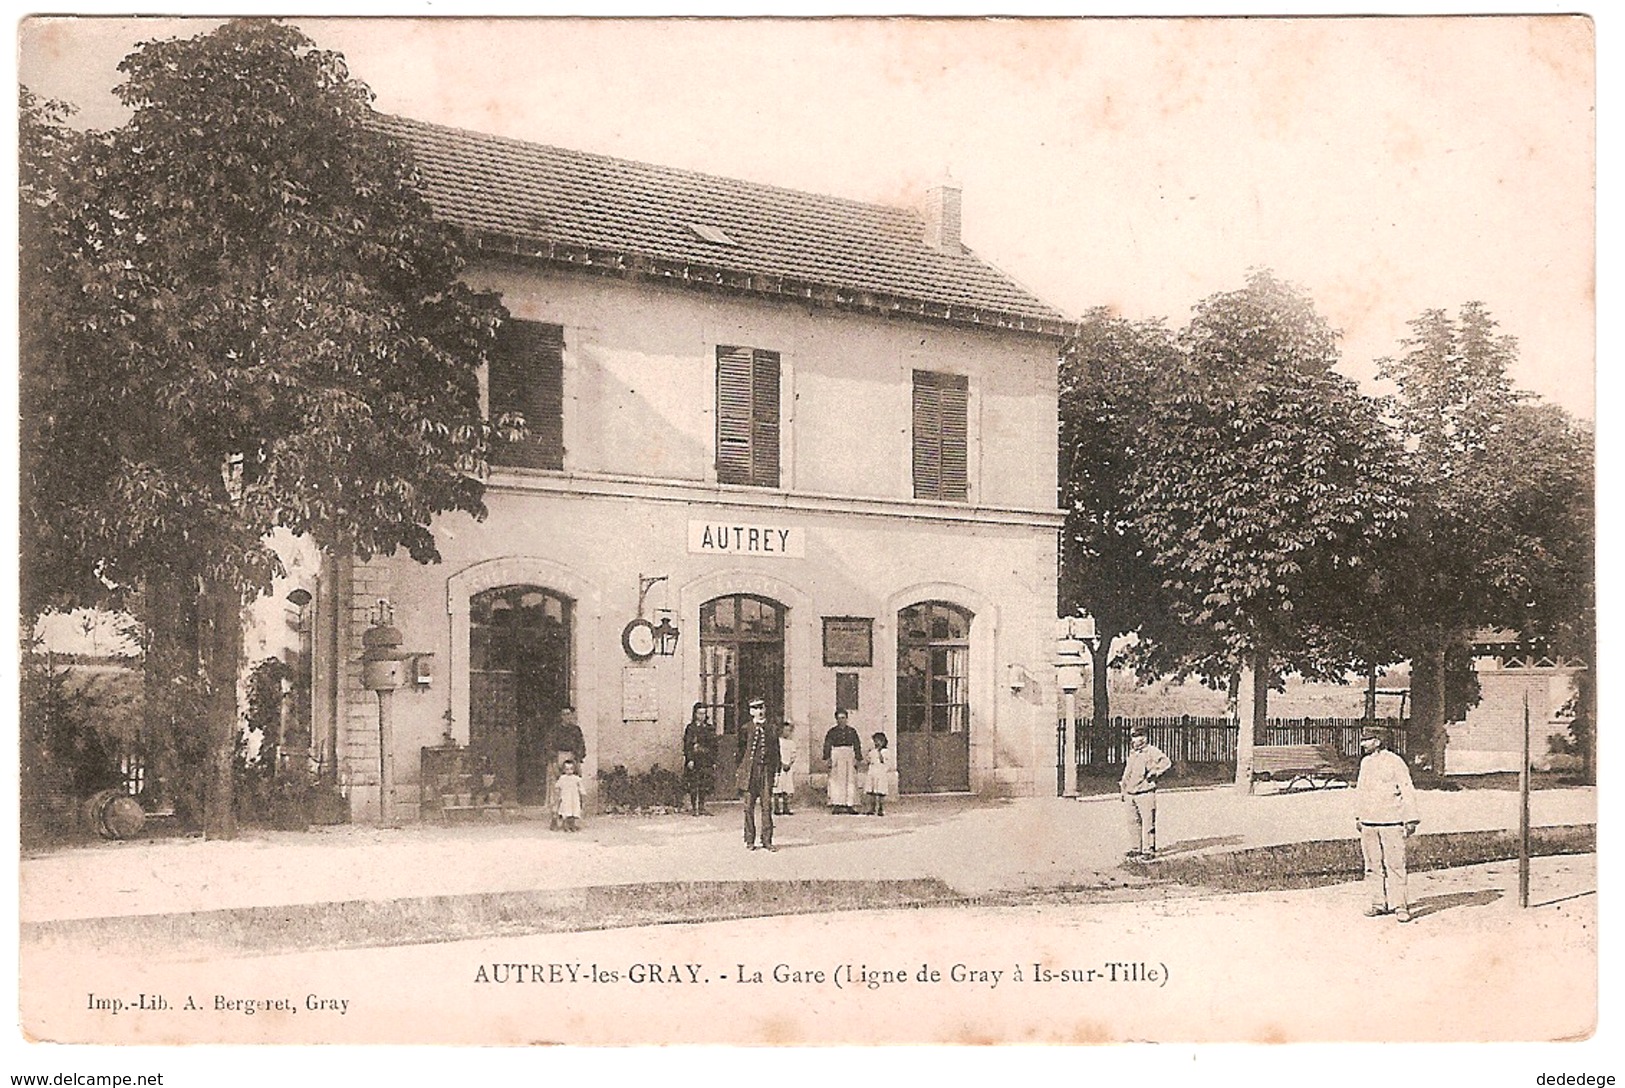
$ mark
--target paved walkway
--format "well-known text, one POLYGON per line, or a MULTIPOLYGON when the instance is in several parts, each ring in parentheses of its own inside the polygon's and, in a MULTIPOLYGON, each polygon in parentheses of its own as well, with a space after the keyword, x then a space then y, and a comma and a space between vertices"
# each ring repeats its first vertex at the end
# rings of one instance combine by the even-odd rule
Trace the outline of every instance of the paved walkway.
MULTIPOLYGON (((97 843, 30 854, 22 859, 20 917, 23 922, 241 907, 634 883, 760 879, 937 878, 963 894, 1075 885, 1097 887, 1130 878, 1118 870, 1128 833, 1115 795, 1075 801, 1040 797, 988 803, 965 798, 895 799, 884 818, 833 815, 805 806, 778 821, 777 853, 744 850, 738 805, 717 805, 709 818, 610 816, 591 817, 579 834, 551 833, 542 822, 386 829, 349 825, 301 833, 250 831, 231 843, 173 837, 97 843)), ((1307 840, 1353 838, 1352 791, 1341 789, 1243 796, 1226 787, 1164 791, 1159 819, 1164 854, 1219 851, 1307 840)), ((1511 791, 1424 792, 1420 798, 1424 833, 1516 828, 1518 796, 1511 791)), ((1594 788, 1537 791, 1532 797, 1532 820, 1536 826, 1595 823, 1594 788)))

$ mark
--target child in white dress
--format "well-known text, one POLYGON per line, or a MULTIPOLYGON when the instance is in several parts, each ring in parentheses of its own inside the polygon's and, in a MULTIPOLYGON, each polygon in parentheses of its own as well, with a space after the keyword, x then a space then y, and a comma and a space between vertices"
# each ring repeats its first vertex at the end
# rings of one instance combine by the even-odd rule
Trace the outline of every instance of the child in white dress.
POLYGON ((559 797, 557 816, 563 820, 565 831, 575 832, 580 830, 579 822, 582 814, 582 781, 578 773, 573 759, 568 759, 563 763, 557 785, 557 790, 559 797))
POLYGON ((865 777, 865 788, 868 798, 868 815, 884 816, 884 800, 889 790, 889 780, 890 766, 887 738, 884 733, 876 732, 872 737, 873 746, 869 752, 865 777))
POLYGON ((791 815, 790 803, 794 794, 795 784, 795 771, 798 760, 798 752, 794 740, 794 728, 792 723, 785 721, 782 726, 780 740, 780 766, 775 775, 772 792, 774 813, 778 815, 791 815))

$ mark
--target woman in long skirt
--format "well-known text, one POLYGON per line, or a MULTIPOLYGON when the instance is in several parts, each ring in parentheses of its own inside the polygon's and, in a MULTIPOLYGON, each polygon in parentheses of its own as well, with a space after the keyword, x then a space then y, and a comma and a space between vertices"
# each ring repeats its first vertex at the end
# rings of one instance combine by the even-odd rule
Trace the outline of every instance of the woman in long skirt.
POLYGON ((693 706, 689 723, 685 727, 683 738, 684 768, 683 776, 684 788, 694 816, 707 815, 706 800, 713 786, 715 776, 716 742, 714 731, 708 718, 706 704, 697 701, 693 706))
POLYGON ((846 710, 838 710, 835 715, 836 724, 827 732, 824 742, 824 755, 829 767, 828 798, 831 811, 838 814, 854 814, 862 792, 857 769, 857 765, 861 749, 861 738, 849 724, 846 710))

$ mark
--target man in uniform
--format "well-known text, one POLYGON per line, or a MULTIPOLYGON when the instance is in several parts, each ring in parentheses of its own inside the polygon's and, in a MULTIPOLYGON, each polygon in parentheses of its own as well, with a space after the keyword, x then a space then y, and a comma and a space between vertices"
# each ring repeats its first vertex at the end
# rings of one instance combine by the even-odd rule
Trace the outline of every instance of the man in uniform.
POLYGON ((1158 778, 1170 768, 1171 762, 1163 752, 1149 744, 1146 727, 1135 725, 1131 732, 1131 746, 1120 782, 1120 796, 1125 805, 1133 845, 1126 855, 1129 859, 1155 860, 1157 791, 1158 778))
POLYGON ((1413 784, 1408 766, 1400 755, 1384 747, 1384 732, 1374 726, 1362 731, 1361 745, 1362 755, 1355 792, 1356 824, 1361 840, 1366 885, 1371 902, 1364 914, 1375 917, 1392 913, 1401 923, 1409 922, 1406 849, 1406 839, 1414 833, 1419 822, 1413 784))
POLYGON ((772 787, 781 762, 778 731, 768 727, 765 702, 758 697, 748 703, 750 722, 740 734, 737 782, 744 796, 744 838, 748 849, 754 850, 757 846, 756 809, 761 809, 761 846, 770 851, 776 851, 773 841, 772 787))

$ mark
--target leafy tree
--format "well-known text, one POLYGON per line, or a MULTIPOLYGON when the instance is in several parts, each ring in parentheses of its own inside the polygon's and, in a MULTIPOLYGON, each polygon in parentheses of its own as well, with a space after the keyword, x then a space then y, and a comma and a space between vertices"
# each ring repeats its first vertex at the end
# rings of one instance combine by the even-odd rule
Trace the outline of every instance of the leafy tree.
POLYGON ((1524 603, 1515 626, 1525 638, 1543 643, 1557 655, 1582 667, 1577 674, 1570 747, 1581 759, 1584 780, 1595 781, 1596 649, 1594 440, 1591 429, 1556 406, 1547 404, 1517 404, 1509 415, 1498 441, 1520 480, 1509 493, 1505 521, 1521 531, 1514 544, 1519 558, 1502 577, 1515 580, 1511 588, 1520 591, 1524 603))
MULTIPOLYGON (((1144 456, 1138 459, 1130 490, 1132 517, 1161 571, 1166 611, 1142 627, 1141 663, 1222 686, 1246 665, 1255 669, 1260 682, 1252 710, 1254 730, 1263 727, 1266 685, 1289 671, 1315 678, 1341 677, 1356 659, 1357 600, 1367 585, 1375 547, 1401 523, 1405 510, 1399 453, 1374 404, 1334 370, 1337 336, 1299 290, 1255 269, 1242 289, 1215 295, 1198 304, 1180 339, 1186 366, 1163 375, 1143 432, 1144 456)), ((1238 782, 1251 773, 1239 766, 1238 782)))
POLYGON ((1132 516, 1133 479, 1137 461, 1144 453, 1140 438, 1150 406, 1149 398, 1161 375, 1183 365, 1170 331, 1160 322, 1132 323, 1098 308, 1085 315, 1060 364, 1059 399, 1060 435, 1060 501, 1067 514, 1061 542, 1060 603, 1063 614, 1088 613, 1095 621, 1097 636, 1091 669, 1093 722, 1098 729, 1109 723, 1108 667, 1115 641, 1137 629, 1158 608, 1162 580, 1132 516))
POLYGON ((1455 317, 1435 308, 1414 319, 1402 356, 1381 360, 1379 374, 1398 385, 1393 417, 1406 444, 1413 482, 1412 513, 1388 561, 1392 577, 1388 601, 1401 649, 1412 661, 1413 730, 1429 744, 1435 766, 1442 765, 1448 707, 1447 664, 1483 627, 1508 627, 1530 636, 1561 638, 1570 653, 1591 660, 1587 631, 1593 630, 1590 437, 1557 408, 1535 404, 1512 388, 1507 370, 1518 354, 1514 338, 1498 333, 1496 323, 1481 303, 1464 304, 1455 317))
POLYGON ((201 682, 173 708, 176 719, 205 720, 210 760, 206 831, 232 835, 230 769, 243 603, 265 589, 279 566, 265 539, 278 526, 311 537, 333 552, 364 557, 404 549, 420 562, 438 559, 430 519, 447 510, 480 515, 491 432, 481 416, 478 373, 502 312, 495 298, 466 288, 456 235, 432 218, 404 149, 369 123, 371 92, 349 76, 342 58, 275 21, 238 20, 194 39, 144 42, 121 63, 118 96, 133 112, 127 124, 109 133, 73 134, 54 111, 25 95, 23 110, 23 556, 24 610, 99 603, 132 590, 153 635, 152 670, 166 693, 183 679, 201 682))

